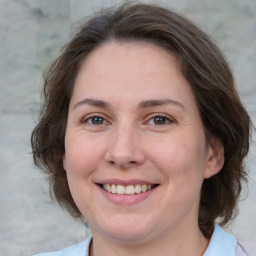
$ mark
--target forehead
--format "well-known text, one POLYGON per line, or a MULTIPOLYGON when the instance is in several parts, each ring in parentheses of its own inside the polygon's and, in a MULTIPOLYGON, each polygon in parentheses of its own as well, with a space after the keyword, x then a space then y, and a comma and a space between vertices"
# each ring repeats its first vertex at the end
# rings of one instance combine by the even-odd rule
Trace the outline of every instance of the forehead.
MULTIPOLYGON (((156 71, 155 68, 159 66, 151 63, 156 61, 160 64, 168 65, 170 62, 178 64, 175 56, 171 52, 153 44, 145 42, 116 42, 114 41, 106 43, 90 53, 85 60, 82 66, 84 69, 87 68, 97 69, 98 71, 108 73, 109 69, 113 68, 113 65, 116 64, 116 68, 117 70, 128 67, 131 69, 133 64, 134 69, 139 66, 141 68, 143 67, 144 69, 138 69, 137 72, 147 70, 147 72, 152 72, 156 71)), ((175 68, 179 68, 177 64, 175 68)))
POLYGON ((194 97, 190 86, 182 74, 177 60, 175 56, 160 47, 147 43, 124 43, 112 42, 104 45, 91 52, 82 64, 77 76, 74 87, 73 98, 79 99, 84 96, 89 97, 102 97, 112 99, 116 98, 123 99, 129 98, 141 100, 147 100, 147 98, 165 98, 168 96, 178 98, 184 96, 194 97))

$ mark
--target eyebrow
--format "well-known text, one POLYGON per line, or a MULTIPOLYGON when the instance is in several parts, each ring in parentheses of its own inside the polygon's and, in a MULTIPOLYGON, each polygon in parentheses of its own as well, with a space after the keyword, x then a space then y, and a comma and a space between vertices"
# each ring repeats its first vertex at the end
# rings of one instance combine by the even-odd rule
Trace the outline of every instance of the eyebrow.
POLYGON ((86 98, 76 103, 73 108, 74 109, 79 106, 82 105, 86 104, 97 107, 102 108, 110 108, 110 104, 104 101, 96 99, 94 99, 86 98))
MULTIPOLYGON (((138 106, 140 108, 148 108, 157 106, 168 105, 174 105, 179 107, 183 109, 183 110, 185 109, 184 105, 177 101, 170 99, 150 99, 152 100, 148 100, 140 102, 138 106)), ((87 98, 84 99, 78 102, 74 105, 73 109, 81 105, 87 104, 93 106, 101 108, 110 108, 111 104, 107 102, 102 100, 87 98)))
POLYGON ((185 109, 184 105, 177 101, 170 99, 166 98, 168 99, 155 99, 144 101, 143 100, 140 104, 139 102, 139 107, 142 108, 146 108, 158 106, 167 105, 175 105, 183 109, 183 110, 185 109))

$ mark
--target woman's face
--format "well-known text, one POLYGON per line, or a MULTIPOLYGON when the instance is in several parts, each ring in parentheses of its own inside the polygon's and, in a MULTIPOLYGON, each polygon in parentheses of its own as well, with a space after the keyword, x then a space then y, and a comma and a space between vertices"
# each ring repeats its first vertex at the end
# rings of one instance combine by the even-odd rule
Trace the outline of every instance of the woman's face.
POLYGON ((182 75, 179 67, 176 58, 159 47, 143 43, 116 43, 112 42, 102 46, 91 53, 81 67, 76 80, 70 104, 65 140, 65 153, 63 161, 72 195, 76 204, 90 225, 94 235, 129 242, 149 241, 172 233, 181 234, 189 227, 197 227, 200 190, 204 178, 208 178, 217 171, 215 155, 211 147, 207 146, 202 123, 196 103, 189 85, 182 75))

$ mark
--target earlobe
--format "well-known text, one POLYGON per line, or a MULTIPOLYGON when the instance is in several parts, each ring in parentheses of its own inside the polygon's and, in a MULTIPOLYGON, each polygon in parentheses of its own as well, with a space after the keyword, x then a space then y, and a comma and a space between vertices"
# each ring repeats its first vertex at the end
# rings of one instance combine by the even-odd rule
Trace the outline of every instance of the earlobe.
POLYGON ((205 172, 205 178, 207 179, 220 172, 224 164, 225 159, 224 156, 224 148, 222 142, 218 139, 215 138, 215 139, 211 141, 210 146, 209 144, 208 155, 207 164, 205 172))

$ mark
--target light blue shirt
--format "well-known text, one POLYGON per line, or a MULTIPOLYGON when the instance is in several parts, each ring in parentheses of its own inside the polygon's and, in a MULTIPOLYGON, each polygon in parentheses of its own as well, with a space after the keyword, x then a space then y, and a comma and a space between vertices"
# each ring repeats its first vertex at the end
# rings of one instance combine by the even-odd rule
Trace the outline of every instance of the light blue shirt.
MULTIPOLYGON (((226 232, 219 226, 215 223, 214 231, 211 238, 209 245, 203 256, 246 256, 246 255, 238 244, 236 239, 233 235, 226 232)), ((89 237, 88 239, 83 242, 80 243, 73 246, 68 247, 56 252, 42 253, 34 255, 35 256, 89 256, 89 248, 92 237, 89 237)))
POLYGON ((209 245, 203 256, 246 256, 245 252, 242 249, 239 245, 235 236, 224 231, 219 225, 215 224, 214 231, 211 238, 209 245))

